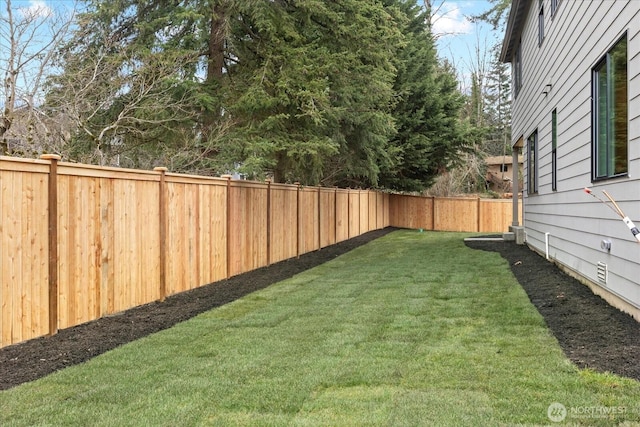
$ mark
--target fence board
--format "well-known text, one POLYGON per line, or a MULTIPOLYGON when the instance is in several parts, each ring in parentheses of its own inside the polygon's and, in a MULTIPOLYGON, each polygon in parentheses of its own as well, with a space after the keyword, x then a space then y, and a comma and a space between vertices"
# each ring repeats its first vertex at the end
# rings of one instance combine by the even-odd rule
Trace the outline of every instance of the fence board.
POLYGON ((114 185, 114 252, 116 258, 114 264, 114 310, 117 312, 152 301, 159 298, 159 246, 159 186, 158 182, 122 180, 115 180, 114 185))
POLYGON ((320 244, 322 248, 336 243, 336 189, 326 189, 324 188, 320 190, 320 244))
POLYGON ((226 278, 226 267, 227 263, 226 254, 227 243, 226 228, 226 187, 219 185, 199 185, 200 190, 201 210, 199 231, 202 240, 201 242, 202 248, 200 252, 201 257, 199 262, 200 274, 199 281, 193 286, 199 286, 205 284, 212 283, 226 278))
POLYGON ((320 241, 318 231, 318 224, 319 220, 318 213, 318 192, 317 188, 309 187, 300 189, 300 202, 299 206, 300 210, 300 232, 299 253, 302 254, 314 251, 320 248, 320 241))
POLYGON ((349 239, 349 190, 336 190, 336 242, 340 242, 349 239))
POLYGON ((435 198, 434 203, 434 229, 442 231, 478 231, 478 199, 474 198, 461 198, 457 199, 451 198, 435 198))
POLYGON ((376 192, 376 206, 377 211, 376 214, 376 228, 379 229, 385 228, 388 224, 388 214, 387 216, 388 208, 388 200, 389 196, 388 194, 376 192))
POLYGON ((113 180, 107 179, 100 179, 100 195, 99 199, 100 213, 99 221, 100 225, 100 239, 98 244, 100 252, 99 267, 100 295, 100 315, 115 313, 115 289, 113 285, 115 281, 115 226, 114 197, 115 199, 113 180))
POLYGON ((369 208, 368 191, 364 190, 358 190, 358 206, 357 208, 359 213, 358 222, 358 227, 356 236, 362 234, 366 233, 369 229, 369 208))
POLYGON ((348 200, 349 206, 348 210, 349 214, 348 223, 348 238, 352 238, 360 234, 360 195, 358 190, 350 190, 348 200))
POLYGON ((99 316, 97 300, 100 288, 98 284, 96 255, 100 253, 99 245, 100 239, 95 239, 102 227, 98 220, 100 207, 95 204, 100 201, 97 178, 82 178, 75 176, 58 176, 58 257, 58 328, 65 328, 92 320, 99 316))
POLYGON ((2 238, 0 245, 0 274, 1 342, 3 346, 48 334, 48 223, 47 219, 48 197, 47 176, 40 173, 39 164, 25 164, 29 172, 19 172, 4 167, 0 172, 0 234, 2 238))
POLYGON ((389 220, 391 225, 398 227, 417 229, 434 230, 433 218, 434 212, 433 207, 434 203, 434 199, 430 197, 425 197, 398 195, 389 195, 389 220))
POLYGON ((167 185, 167 249, 170 255, 166 257, 167 291, 168 295, 192 289, 196 287, 226 278, 226 211, 224 207, 226 203, 226 187, 223 182, 213 185, 209 183, 201 185, 196 183, 185 184, 169 178, 167 185))
POLYGON ((232 182, 230 188, 230 199, 229 212, 233 212, 230 217, 229 238, 232 243, 229 254, 229 275, 232 276, 256 269, 267 265, 266 243, 267 235, 266 228, 267 220, 267 185, 245 184, 238 182, 232 182))
POLYGON ((511 200, 497 200, 485 199, 480 201, 479 222, 479 232, 502 232, 506 231, 513 220, 513 206, 511 200))
POLYGON ((367 231, 371 231, 377 229, 377 225, 378 203, 377 193, 373 191, 367 191, 368 211, 368 226, 367 231))
POLYGON ((297 186, 272 184, 271 186, 270 219, 270 236, 271 240, 270 245, 270 261, 274 263, 297 256, 297 200, 297 186))
POLYGON ((167 290, 167 295, 173 294, 191 289, 194 278, 198 249, 195 236, 198 220, 197 216, 199 193, 195 186, 167 181, 167 251, 171 254, 166 258, 167 290))

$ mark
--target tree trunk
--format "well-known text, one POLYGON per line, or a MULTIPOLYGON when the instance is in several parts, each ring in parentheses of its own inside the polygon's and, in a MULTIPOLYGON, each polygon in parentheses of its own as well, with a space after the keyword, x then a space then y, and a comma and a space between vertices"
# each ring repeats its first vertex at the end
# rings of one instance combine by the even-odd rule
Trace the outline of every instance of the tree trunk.
MULTIPOLYGON (((223 4, 223 0, 219 0, 214 3, 212 12, 210 32, 209 35, 206 86, 208 90, 215 90, 221 86, 224 72, 224 60, 227 13, 223 4)), ((220 111, 206 111, 202 121, 203 127, 203 139, 208 140, 211 134, 213 128, 219 118, 220 111)))
POLYGON ((226 12, 220 0, 214 3, 209 39, 209 43, 207 79, 207 83, 220 83, 223 75, 224 61, 224 47, 226 28, 226 12))

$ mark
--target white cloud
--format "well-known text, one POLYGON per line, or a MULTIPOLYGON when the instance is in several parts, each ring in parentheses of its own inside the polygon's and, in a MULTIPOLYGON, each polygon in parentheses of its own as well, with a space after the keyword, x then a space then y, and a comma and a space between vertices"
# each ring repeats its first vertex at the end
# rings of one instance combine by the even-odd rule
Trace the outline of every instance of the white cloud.
POLYGON ((51 17, 54 13, 53 9, 47 5, 47 3, 43 0, 30 0, 27 6, 19 6, 18 11, 26 18, 32 19, 39 18, 47 18, 51 17))
POLYGON ((432 28, 432 32, 436 37, 440 37, 452 35, 468 34, 473 32, 474 26, 464 15, 461 6, 461 4, 453 2, 449 3, 443 2, 433 10, 433 14, 431 20, 432 28))

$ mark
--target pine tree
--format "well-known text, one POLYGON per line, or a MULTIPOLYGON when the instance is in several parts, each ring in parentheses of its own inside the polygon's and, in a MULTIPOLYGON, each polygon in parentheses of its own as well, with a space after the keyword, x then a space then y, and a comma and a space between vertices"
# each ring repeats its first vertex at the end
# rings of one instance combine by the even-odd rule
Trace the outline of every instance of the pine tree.
POLYGON ((385 171, 382 182, 384 186, 398 190, 420 191, 430 186, 437 176, 455 164, 460 152, 467 144, 466 131, 459 118, 464 99, 457 89, 458 85, 453 69, 445 63, 439 63, 434 41, 430 31, 430 11, 421 9, 415 1, 395 1, 393 2, 404 14, 407 22, 403 30, 406 38, 406 46, 398 52, 399 71, 394 86, 397 98, 394 114, 398 130, 396 137, 392 141, 392 152, 395 157, 395 164, 385 171))
POLYGON ((383 186, 399 189, 423 189, 436 175, 452 165, 467 142, 466 129, 458 119, 462 102, 452 68, 438 62, 430 31, 428 11, 421 10, 415 0, 343 0, 335 3, 316 0, 245 0, 120 0, 113 2, 89 1, 76 26, 75 38, 58 54, 60 73, 49 80, 48 110, 72 124, 67 155, 80 161, 141 167, 156 163, 168 165, 174 170, 214 174, 237 169, 256 179, 272 176, 278 182, 351 186, 383 186))
POLYGON ((265 2, 244 12, 242 18, 246 28, 251 29, 251 38, 240 32, 232 41, 240 60, 230 71, 238 101, 230 107, 230 113, 238 123, 231 140, 220 148, 228 159, 240 159, 246 171, 255 174, 271 171, 276 181, 298 181, 308 184, 345 184, 366 185, 377 182, 380 162, 386 157, 386 146, 393 129, 390 107, 393 95, 392 88, 395 71, 392 61, 395 48, 400 39, 393 19, 378 1, 347 0, 340 2, 324 2, 309 0, 294 2, 265 2))
POLYGON ((498 46, 495 46, 492 53, 492 59, 487 88, 486 99, 486 110, 489 121, 489 130, 485 144, 486 150, 489 155, 501 155, 510 154, 511 150, 510 144, 511 134, 510 126, 511 118, 511 102, 510 75, 508 65, 501 62, 499 58, 500 51, 498 46))

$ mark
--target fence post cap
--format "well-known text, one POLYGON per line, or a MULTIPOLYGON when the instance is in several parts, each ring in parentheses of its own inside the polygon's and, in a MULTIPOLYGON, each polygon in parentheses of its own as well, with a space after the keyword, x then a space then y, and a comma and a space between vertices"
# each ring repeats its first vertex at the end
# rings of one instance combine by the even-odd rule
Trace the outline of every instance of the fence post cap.
POLYGON ((52 154, 42 154, 40 157, 41 159, 46 160, 61 160, 61 156, 60 155, 52 154))
POLYGON ((220 176, 222 178, 229 179, 229 181, 232 177, 232 175, 228 174, 224 174, 220 176))
POLYGON ((164 172, 168 171, 168 168, 166 167, 154 167, 154 169, 152 170, 159 172, 164 172))

